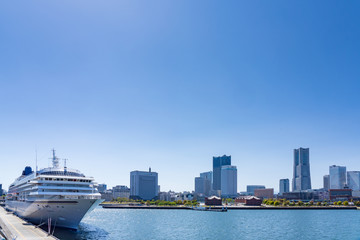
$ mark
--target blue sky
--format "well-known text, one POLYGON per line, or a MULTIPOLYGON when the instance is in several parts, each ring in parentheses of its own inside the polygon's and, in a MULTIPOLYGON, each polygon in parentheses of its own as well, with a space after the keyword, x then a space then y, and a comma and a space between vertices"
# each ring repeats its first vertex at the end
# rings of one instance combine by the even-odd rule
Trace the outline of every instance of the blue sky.
POLYGON ((329 164, 345 165, 350 170, 360 170, 360 154, 358 150, 360 142, 360 67, 360 3, 355 1, 147 1, 3 1, 0 6, 0 152, 1 168, 0 181, 6 188, 21 172, 25 165, 35 165, 35 149, 38 149, 39 167, 48 167, 51 147, 57 148, 59 158, 69 158, 68 166, 79 169, 99 182, 113 185, 129 185, 129 172, 133 170, 146 170, 150 167, 158 172, 161 190, 194 190, 194 179, 200 172, 212 170, 212 156, 227 154, 232 156, 232 163, 238 167, 238 191, 244 191, 247 184, 261 184, 278 189, 279 178, 292 178, 292 152, 294 148, 309 147, 313 188, 322 187, 322 176, 328 172, 329 164))

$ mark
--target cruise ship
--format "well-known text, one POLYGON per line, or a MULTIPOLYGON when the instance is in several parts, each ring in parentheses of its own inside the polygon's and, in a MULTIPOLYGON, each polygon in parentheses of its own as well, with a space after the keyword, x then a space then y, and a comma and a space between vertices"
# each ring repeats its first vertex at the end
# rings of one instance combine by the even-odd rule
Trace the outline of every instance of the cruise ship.
POLYGON ((10 186, 5 203, 5 207, 19 216, 31 222, 36 225, 46 225, 56 227, 60 227, 76 229, 84 216, 96 207, 103 201, 100 194, 97 189, 97 185, 92 177, 87 177, 79 171, 74 169, 70 169, 66 167, 66 159, 63 167, 60 167, 59 160, 55 154, 55 150, 53 150, 52 162, 53 166, 39 170, 34 172, 31 167, 26 167, 21 176, 16 179, 10 186))

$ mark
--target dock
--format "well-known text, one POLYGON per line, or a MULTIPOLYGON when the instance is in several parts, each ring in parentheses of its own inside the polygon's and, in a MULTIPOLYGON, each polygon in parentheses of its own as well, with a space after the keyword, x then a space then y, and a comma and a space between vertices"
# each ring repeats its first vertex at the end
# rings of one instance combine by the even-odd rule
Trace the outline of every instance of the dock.
MULTIPOLYGON (((37 239, 42 240, 59 240, 55 237, 50 235, 46 232, 40 228, 38 228, 32 224, 27 222, 24 220, 16 216, 12 213, 7 211, 2 207, 0 207, 0 225, 2 233, 5 235, 6 239, 11 240, 15 239, 18 240, 33 240, 37 239)), ((0 238, 1 240, 1 235, 0 238)))

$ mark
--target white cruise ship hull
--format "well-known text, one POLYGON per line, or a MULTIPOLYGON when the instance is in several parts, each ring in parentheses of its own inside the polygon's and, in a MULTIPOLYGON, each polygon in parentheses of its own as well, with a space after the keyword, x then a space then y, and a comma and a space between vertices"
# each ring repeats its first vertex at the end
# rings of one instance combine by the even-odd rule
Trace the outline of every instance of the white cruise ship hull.
POLYGON ((19 216, 31 222, 35 225, 45 224, 46 226, 48 223, 48 219, 51 219, 51 225, 57 227, 62 227, 66 228, 77 229, 80 222, 86 214, 93 210, 96 207, 104 200, 102 199, 41 199, 33 201, 25 201, 7 200, 5 204, 6 209, 10 210, 19 216))

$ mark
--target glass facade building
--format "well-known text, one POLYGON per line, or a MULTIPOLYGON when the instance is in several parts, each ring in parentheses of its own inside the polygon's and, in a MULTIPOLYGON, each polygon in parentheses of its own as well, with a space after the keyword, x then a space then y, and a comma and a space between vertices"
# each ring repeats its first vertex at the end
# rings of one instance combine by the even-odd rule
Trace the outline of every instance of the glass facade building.
POLYGON ((323 178, 323 187, 325 190, 329 190, 330 188, 330 176, 328 175, 324 175, 323 178))
POLYGON ((281 195, 286 192, 289 192, 290 190, 289 183, 289 179, 280 179, 279 186, 279 194, 281 195))
POLYGON ((348 171, 347 174, 347 183, 348 187, 354 191, 359 191, 360 189, 360 171, 348 171))
POLYGON ((224 155, 220 157, 213 157, 213 190, 221 190, 221 167, 227 165, 231 165, 231 156, 228 156, 224 155))
POLYGON ((157 199, 158 195, 159 186, 158 185, 158 173, 154 172, 152 172, 149 168, 149 172, 143 171, 132 171, 130 174, 130 198, 148 200, 157 199))
POLYGON ((333 165, 329 167, 330 185, 330 189, 344 189, 346 185, 346 167, 344 166, 339 166, 333 165))
POLYGON ((254 191, 257 189, 265 189, 265 186, 263 185, 247 185, 247 193, 251 195, 254 195, 254 191))
POLYGON ((293 174, 292 187, 292 191, 299 191, 311 189, 311 178, 310 173, 309 152, 309 148, 301 148, 297 149, 294 149, 294 159, 293 174))
POLYGON ((225 165, 227 166, 221 166, 221 196, 224 197, 236 197, 237 195, 237 170, 236 166, 225 165))

